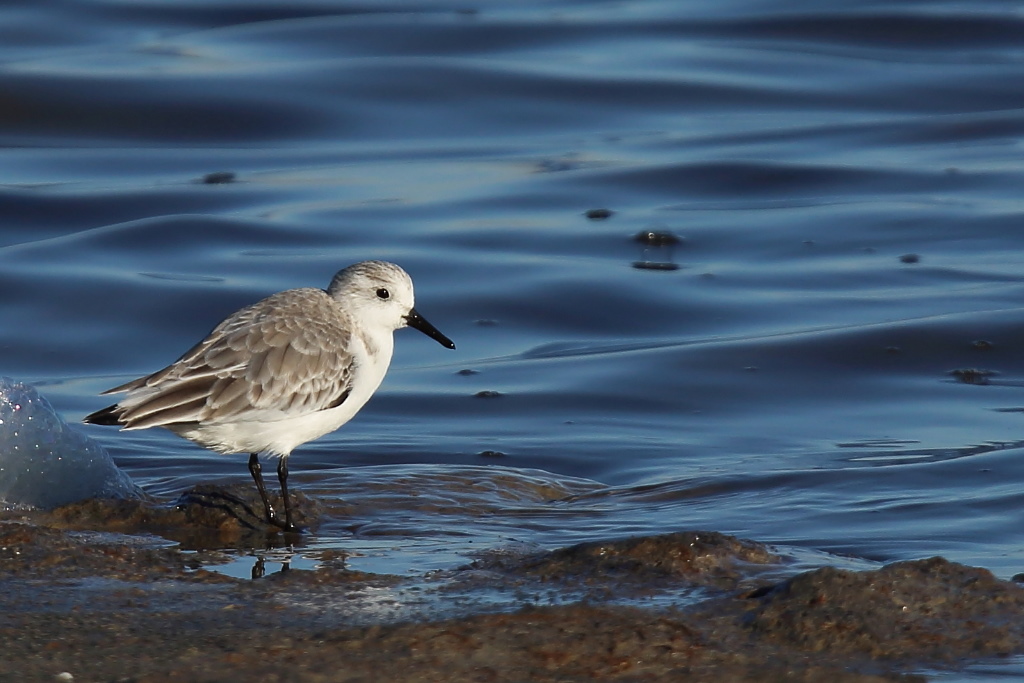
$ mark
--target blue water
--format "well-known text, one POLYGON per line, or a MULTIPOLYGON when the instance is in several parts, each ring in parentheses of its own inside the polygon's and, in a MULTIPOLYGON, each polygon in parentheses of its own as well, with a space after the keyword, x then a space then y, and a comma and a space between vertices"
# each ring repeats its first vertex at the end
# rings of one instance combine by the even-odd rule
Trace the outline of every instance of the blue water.
MULTIPOLYGON (((71 422, 106 404, 98 391, 166 365, 233 310, 283 288, 326 285, 336 270, 360 259, 383 258, 403 264, 417 283, 417 308, 459 345, 452 353, 413 331, 399 331, 393 367, 378 395, 342 430, 297 450, 290 461, 296 486, 324 503, 325 519, 308 547, 352 550, 352 567, 402 573, 456 566, 474 551, 513 542, 552 547, 584 540, 697 528, 725 531, 842 562, 881 562, 941 555, 1009 577, 1024 569, 1024 87, 1024 17, 1015 1, 829 3, 788 0, 433 3, 89 1, 4 3, 0 21, 0 373, 34 383, 71 422), (652 229, 684 238, 674 247, 643 246, 633 236, 652 229), (995 372, 979 385, 949 373, 967 368, 995 372), (611 209, 607 219, 587 218, 590 209, 611 209), (202 182, 219 171, 232 182, 202 182), (674 271, 635 266, 674 263, 674 271)), ((162 431, 125 433, 84 426, 148 492, 169 500, 196 482, 248 480, 244 456, 216 456, 162 431)))

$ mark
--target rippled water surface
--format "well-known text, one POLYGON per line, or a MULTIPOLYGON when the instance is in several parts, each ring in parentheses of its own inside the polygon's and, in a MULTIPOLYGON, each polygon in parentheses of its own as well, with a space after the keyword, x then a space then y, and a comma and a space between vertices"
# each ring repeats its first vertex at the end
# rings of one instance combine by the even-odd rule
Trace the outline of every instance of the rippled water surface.
MULTIPOLYGON (((459 345, 452 353, 413 331, 400 331, 391 372, 375 398, 344 429, 297 450, 290 462, 296 486, 323 502, 326 519, 309 546, 351 549, 353 568, 404 573, 456 566, 475 551, 515 543, 543 547, 632 534, 707 528, 844 559, 884 562, 939 554, 1010 576, 1024 569, 1024 156, 1024 13, 1011 1, 831 3, 778 0, 482 3, 200 2, 6 2, 0 15, 0 373, 35 383, 71 422, 104 405, 97 392, 170 362, 230 311, 283 288, 326 285, 336 269, 366 258, 394 259, 414 275, 419 310, 459 345), (652 231, 681 237, 676 245, 641 244, 634 236, 652 231)), ((162 431, 131 432, 84 426, 148 492, 169 499, 198 481, 246 481, 245 456, 216 456, 162 431)))

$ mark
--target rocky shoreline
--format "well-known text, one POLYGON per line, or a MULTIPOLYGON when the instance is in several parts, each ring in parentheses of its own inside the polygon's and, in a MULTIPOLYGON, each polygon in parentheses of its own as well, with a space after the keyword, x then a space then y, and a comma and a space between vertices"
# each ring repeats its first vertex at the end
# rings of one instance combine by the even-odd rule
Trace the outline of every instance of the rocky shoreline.
POLYGON ((716 533, 692 531, 579 545, 543 553, 486 555, 436 581, 433 612, 408 619, 395 604, 417 592, 402 587, 410 579, 347 570, 343 553, 321 552, 317 568, 270 572, 257 580, 234 578, 203 568, 216 561, 216 551, 185 551, 161 539, 206 536, 209 547, 243 547, 265 531, 243 514, 247 504, 239 491, 203 487, 173 506, 131 501, 89 501, 48 512, 6 512, 0 522, 0 584, 2 588, 0 681, 70 681, 451 681, 855 681, 924 680, 911 672, 925 668, 957 668, 981 659, 1024 653, 1024 588, 979 569, 932 558, 857 573, 825 566, 779 580, 781 558, 765 545, 716 533), (521 605, 498 610, 471 597, 498 589, 521 591, 521 605), (699 590, 701 598, 681 605, 644 606, 644 598, 682 589, 699 590), (365 609, 367 595, 377 596, 381 617, 365 609), (563 597, 540 604, 531 597, 541 593, 563 597), (209 505, 210 500, 236 501, 238 505, 209 505))

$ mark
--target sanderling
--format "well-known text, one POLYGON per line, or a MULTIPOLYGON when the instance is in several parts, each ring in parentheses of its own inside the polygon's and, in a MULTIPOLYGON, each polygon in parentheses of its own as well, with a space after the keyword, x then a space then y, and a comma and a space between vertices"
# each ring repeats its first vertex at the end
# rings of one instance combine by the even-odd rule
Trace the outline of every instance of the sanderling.
POLYGON ((336 273, 327 290, 304 288, 282 291, 230 315, 203 339, 167 368, 108 390, 104 394, 127 392, 120 402, 86 416, 85 423, 120 426, 128 430, 160 426, 218 453, 250 453, 249 468, 264 505, 268 522, 287 530, 294 530, 287 486, 287 458, 295 447, 335 430, 350 420, 380 386, 393 354, 393 331, 409 325, 453 350, 455 344, 415 311, 413 285, 408 273, 393 263, 369 261, 352 265, 336 273), (258 457, 260 453, 279 457, 278 472, 286 518, 282 523, 268 500, 258 457))

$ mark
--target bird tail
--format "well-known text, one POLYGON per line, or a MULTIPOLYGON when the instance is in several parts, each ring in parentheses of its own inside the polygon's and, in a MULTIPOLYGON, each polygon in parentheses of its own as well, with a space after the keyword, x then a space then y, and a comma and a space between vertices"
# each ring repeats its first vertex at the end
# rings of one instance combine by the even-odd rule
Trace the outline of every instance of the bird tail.
POLYGON ((105 408, 92 413, 84 418, 82 422, 91 424, 111 426, 118 426, 124 424, 120 416, 121 412, 118 405, 114 404, 105 408))

